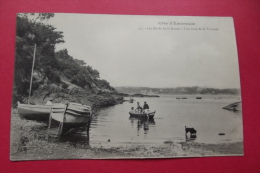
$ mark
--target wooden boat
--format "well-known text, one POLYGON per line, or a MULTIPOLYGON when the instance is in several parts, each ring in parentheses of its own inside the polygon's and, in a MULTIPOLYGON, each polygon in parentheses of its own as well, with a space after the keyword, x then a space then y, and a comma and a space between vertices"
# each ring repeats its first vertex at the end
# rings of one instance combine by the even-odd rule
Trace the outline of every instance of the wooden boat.
POLYGON ((62 127, 65 128, 73 128, 85 126, 91 119, 92 114, 91 107, 89 106, 84 105, 76 103, 70 103, 66 105, 53 106, 52 108, 51 115, 51 121, 57 124, 62 124, 62 127))
POLYGON ((196 97, 196 99, 202 99, 202 97, 196 97))
POLYGON ((222 108, 224 109, 232 111, 241 111, 242 110, 241 101, 237 102, 236 102, 228 105, 222 108))
POLYGON ((41 121, 47 121, 49 120, 49 116, 51 111, 51 106, 47 105, 36 105, 22 104, 18 102, 18 109, 17 107, 19 117, 22 119, 32 120, 41 121))
POLYGON ((129 112, 130 116, 133 117, 148 118, 154 118, 156 111, 152 112, 150 112, 146 114, 147 113, 137 113, 129 112))

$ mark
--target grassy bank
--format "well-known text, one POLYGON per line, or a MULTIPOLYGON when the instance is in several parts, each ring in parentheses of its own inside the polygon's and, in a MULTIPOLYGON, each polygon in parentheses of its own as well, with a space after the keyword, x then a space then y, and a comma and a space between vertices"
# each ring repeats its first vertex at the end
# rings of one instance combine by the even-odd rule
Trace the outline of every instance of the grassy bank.
POLYGON ((98 147, 92 147, 89 145, 79 143, 63 142, 51 139, 48 143, 47 140, 47 125, 39 122, 20 119, 15 108, 12 111, 11 145, 11 155, 10 153, 11 160, 34 160, 57 159, 88 159, 95 158, 99 159, 104 158, 134 158, 147 157, 151 158, 166 157, 183 157, 194 156, 199 157, 204 156, 239 155, 243 155, 243 143, 241 142, 211 144, 197 143, 193 141, 187 142, 180 142, 166 141, 160 145, 137 145, 135 144, 124 146, 106 148, 98 147))

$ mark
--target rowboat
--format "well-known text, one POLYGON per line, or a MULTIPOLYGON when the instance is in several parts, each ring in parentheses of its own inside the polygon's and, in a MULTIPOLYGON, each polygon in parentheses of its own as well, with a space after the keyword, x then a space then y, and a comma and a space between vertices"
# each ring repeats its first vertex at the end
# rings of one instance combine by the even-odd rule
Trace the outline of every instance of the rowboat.
POLYGON ((62 124, 63 128, 73 128, 85 126, 91 119, 92 112, 90 106, 88 106, 76 103, 71 103, 67 104, 54 106, 56 105, 52 106, 51 115, 51 121, 57 124, 62 124))
POLYGON ((138 113, 132 112, 130 111, 129 113, 131 117, 135 117, 150 118, 154 118, 156 111, 147 113, 138 113))
POLYGON ((49 119, 50 112, 51 110, 51 106, 47 105, 36 105, 22 104, 18 102, 18 109, 17 107, 19 117, 22 119, 32 120, 41 121, 48 121, 49 119))
POLYGON ((224 109, 232 111, 241 111, 242 109, 241 101, 237 102, 236 102, 228 105, 222 108, 224 109))

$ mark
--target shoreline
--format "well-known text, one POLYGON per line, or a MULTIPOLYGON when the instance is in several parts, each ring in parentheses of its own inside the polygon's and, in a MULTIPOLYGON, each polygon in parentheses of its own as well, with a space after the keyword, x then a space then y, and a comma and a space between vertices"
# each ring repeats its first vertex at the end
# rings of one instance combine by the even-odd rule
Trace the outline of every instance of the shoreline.
POLYGON ((243 156, 243 152, 237 152, 231 153, 223 152, 228 149, 235 146, 235 148, 241 148, 242 142, 238 142, 230 144, 222 144, 222 146, 215 144, 214 147, 216 149, 204 149, 208 146, 196 142, 197 145, 201 145, 201 148, 197 148, 192 146, 189 148, 185 148, 188 146, 173 142, 171 145, 149 146, 149 147, 142 145, 134 145, 126 147, 124 146, 107 148, 103 148, 84 146, 79 145, 71 147, 69 143, 52 143, 46 144, 45 142, 41 142, 46 146, 40 148, 37 150, 29 150, 25 152, 16 153, 10 156, 12 161, 33 160, 38 160, 77 159, 155 159, 162 158, 166 159, 169 158, 202 157, 209 157, 232 156, 243 156))
POLYGON ((89 145, 80 143, 55 141, 47 142, 46 134, 47 130, 47 126, 46 124, 34 121, 20 119, 17 113, 17 109, 12 109, 11 124, 11 138, 10 149, 11 147, 10 158, 12 161, 27 160, 38 160, 71 159, 140 159, 144 158, 148 159, 165 158, 190 157, 219 156, 226 156, 228 155, 243 156, 243 142, 222 142, 213 144, 201 143, 194 141, 181 142, 167 141, 159 145, 155 145, 151 144, 147 145, 139 144, 131 144, 122 146, 104 148, 101 146, 92 147, 89 145), (18 148, 23 138, 27 138, 28 139, 22 147, 24 150, 19 151, 18 148))

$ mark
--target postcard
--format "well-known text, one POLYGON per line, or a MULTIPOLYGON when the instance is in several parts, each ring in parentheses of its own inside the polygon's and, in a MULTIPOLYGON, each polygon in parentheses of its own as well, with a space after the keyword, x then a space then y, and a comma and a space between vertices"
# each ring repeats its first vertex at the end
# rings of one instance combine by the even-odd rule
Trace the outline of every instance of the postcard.
POLYGON ((229 17, 156 16, 132 15, 76 14, 54 13, 17 13, 15 61, 11 123, 10 159, 14 161, 31 160, 70 159, 125 159, 196 157, 223 156, 243 156, 243 138, 242 105, 237 48, 233 18, 229 17))

